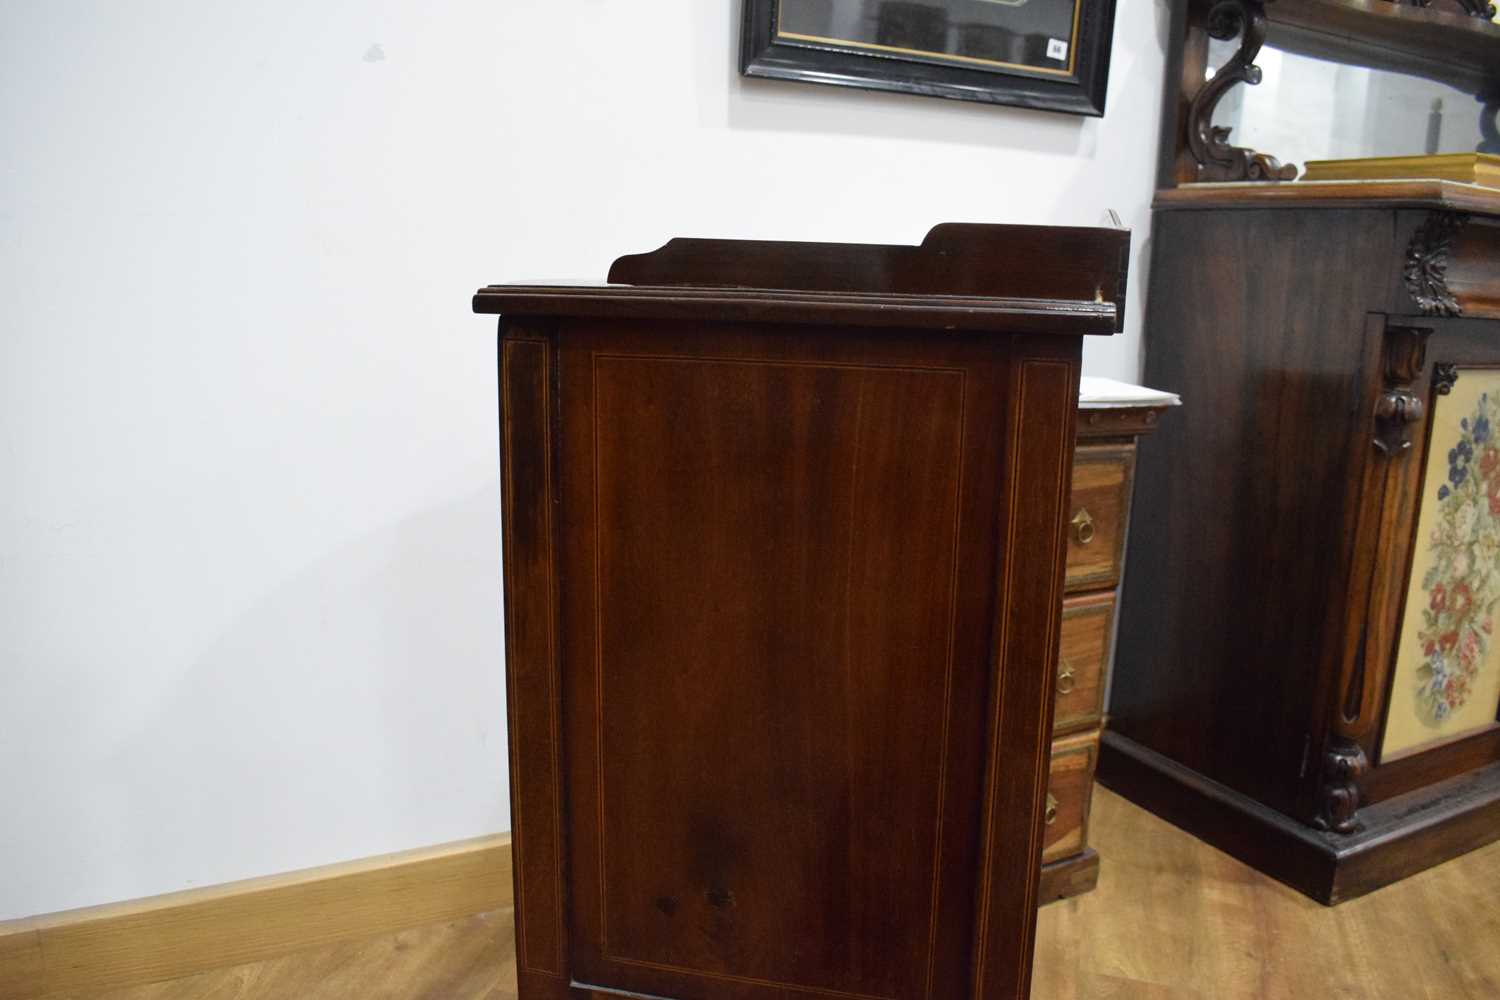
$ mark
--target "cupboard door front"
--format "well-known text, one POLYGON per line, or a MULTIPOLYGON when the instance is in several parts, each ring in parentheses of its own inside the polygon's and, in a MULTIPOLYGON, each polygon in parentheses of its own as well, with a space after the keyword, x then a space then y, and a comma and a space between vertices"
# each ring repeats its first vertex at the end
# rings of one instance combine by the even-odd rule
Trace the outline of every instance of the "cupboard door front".
MULTIPOLYGON (((897 334, 754 335, 746 328, 578 322, 560 332, 560 398, 563 733, 567 750, 572 978, 585 986, 682 999, 783 1000, 790 997, 953 998, 973 995, 976 894, 992 733, 996 599, 1007 448, 993 444, 1012 404, 1006 352, 970 339, 934 347, 930 338, 897 334)), ((1036 782, 1038 829, 1046 736, 1044 716, 1022 752, 1007 751, 998 781, 1036 782)), ((1062 448, 1076 370, 1058 361, 1052 430, 1062 448)), ((994 819, 1004 844, 1026 843, 1029 808, 1010 808, 994 819)), ((1060 521, 1066 463, 1056 458, 1055 516, 1060 521)), ((1042 532, 1047 552, 1061 550, 1061 532, 1042 532)), ((1045 694, 1045 680, 1033 655, 1034 691, 1045 694)))
POLYGON ((1494 633, 1500 612, 1500 400, 1500 369, 1489 367, 1453 367, 1454 380, 1432 396, 1428 445, 1420 492, 1410 568, 1379 755, 1383 764, 1496 728, 1500 706, 1500 637, 1494 633))

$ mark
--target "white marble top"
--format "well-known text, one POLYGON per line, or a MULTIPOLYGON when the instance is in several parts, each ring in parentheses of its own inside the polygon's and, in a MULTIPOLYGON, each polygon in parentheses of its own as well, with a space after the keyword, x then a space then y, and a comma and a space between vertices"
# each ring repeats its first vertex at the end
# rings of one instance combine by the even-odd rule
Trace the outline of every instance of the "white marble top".
POLYGON ((1137 406, 1174 406, 1182 404, 1180 397, 1176 394, 1102 377, 1082 376, 1080 381, 1079 408, 1105 408, 1137 406))

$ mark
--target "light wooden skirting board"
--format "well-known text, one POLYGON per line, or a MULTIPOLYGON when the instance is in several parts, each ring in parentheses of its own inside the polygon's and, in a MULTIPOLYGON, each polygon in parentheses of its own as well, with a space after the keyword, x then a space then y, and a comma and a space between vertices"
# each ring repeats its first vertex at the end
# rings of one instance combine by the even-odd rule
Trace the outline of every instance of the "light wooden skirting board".
POLYGON ((511 907, 513 897, 510 835, 506 834, 132 901, 0 923, 0 1000, 17 1000, 82 989, 96 989, 159 981, 219 967, 260 960, 301 949, 511 907))

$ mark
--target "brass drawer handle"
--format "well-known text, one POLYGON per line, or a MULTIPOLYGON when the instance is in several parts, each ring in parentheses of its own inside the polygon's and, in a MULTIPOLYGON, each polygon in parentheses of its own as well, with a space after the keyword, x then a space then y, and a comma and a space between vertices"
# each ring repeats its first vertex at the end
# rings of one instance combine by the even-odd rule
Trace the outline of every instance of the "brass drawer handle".
POLYGON ((1062 695, 1068 695, 1076 689, 1074 669, 1067 660, 1063 659, 1056 680, 1056 691, 1062 695))
POLYGON ((1080 508, 1071 520, 1075 540, 1080 544, 1085 545, 1089 544, 1095 536, 1095 529, 1093 519, 1086 508, 1080 508))
POLYGON ((1046 795, 1045 824, 1049 826, 1054 824, 1058 816, 1058 810, 1059 802, 1050 792, 1046 795))

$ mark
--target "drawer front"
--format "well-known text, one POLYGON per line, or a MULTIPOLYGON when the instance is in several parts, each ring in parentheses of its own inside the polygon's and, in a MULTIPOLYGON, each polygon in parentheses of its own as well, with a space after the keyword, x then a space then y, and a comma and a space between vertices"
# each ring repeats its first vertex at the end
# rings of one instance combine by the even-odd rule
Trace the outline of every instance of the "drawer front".
POLYGON ((1114 586, 1118 582, 1133 471, 1134 445, 1091 445, 1078 447, 1075 452, 1072 493, 1067 534, 1066 588, 1070 591, 1114 586))
POLYGON ((1086 845, 1087 824, 1096 761, 1098 734, 1096 730, 1054 742, 1051 762, 1042 858, 1043 863, 1071 856, 1082 851, 1086 845))
POLYGON ((1108 663, 1115 601, 1113 591, 1102 595, 1092 595, 1066 599, 1063 607, 1056 681, 1056 703, 1054 719, 1054 734, 1058 735, 1097 725, 1102 716, 1105 671, 1108 663))

